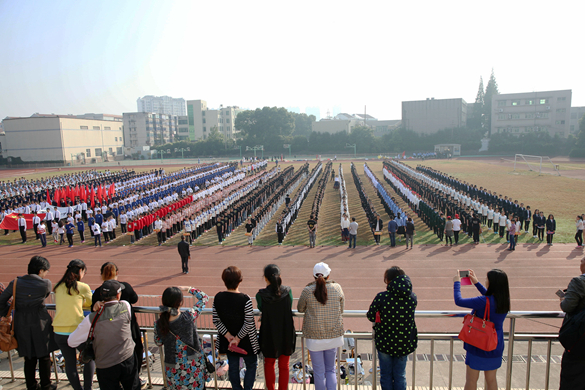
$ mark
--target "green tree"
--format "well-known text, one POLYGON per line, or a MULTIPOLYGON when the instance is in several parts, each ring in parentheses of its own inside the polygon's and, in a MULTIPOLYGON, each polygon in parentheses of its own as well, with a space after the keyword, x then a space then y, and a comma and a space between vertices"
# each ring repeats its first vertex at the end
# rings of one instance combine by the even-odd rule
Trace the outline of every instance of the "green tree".
POLYGON ((287 137, 291 135, 295 128, 295 121, 293 115, 284 108, 270 107, 265 107, 253 111, 249 110, 239 113, 236 119, 235 124, 236 128, 240 130, 245 138, 254 142, 268 140, 273 140, 280 137, 287 137))
POLYGON ((585 115, 583 115, 579 122, 579 131, 576 137, 575 141, 574 146, 569 155, 571 157, 585 157, 585 115))
POLYGON ((484 88, 483 79, 480 75, 480 82, 474 105, 472 111, 469 116, 469 120, 467 122, 467 127, 474 129, 479 129, 485 126, 484 119, 484 107, 485 103, 484 96, 484 88))
POLYGON ((291 112, 294 118, 294 131, 293 135, 296 136, 301 135, 308 136, 312 131, 312 123, 316 121, 316 117, 313 115, 308 115, 304 113, 300 114, 291 112))
POLYGON ((485 120, 485 126, 488 132, 488 135, 491 136, 491 129, 492 107, 492 97, 499 95, 498 85, 495 76, 494 72, 492 67, 492 71, 490 77, 490 78, 486 87, 486 91, 484 97, 484 109, 483 113, 485 120))

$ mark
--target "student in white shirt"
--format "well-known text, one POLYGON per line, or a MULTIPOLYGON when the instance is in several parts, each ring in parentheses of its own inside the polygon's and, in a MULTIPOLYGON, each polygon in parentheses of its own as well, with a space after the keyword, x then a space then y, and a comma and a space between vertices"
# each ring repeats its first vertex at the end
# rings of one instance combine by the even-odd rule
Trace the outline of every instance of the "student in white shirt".
POLYGON ((108 243, 110 238, 109 233, 109 224, 105 219, 102 223, 101 228, 104 238, 105 243, 108 243))
POLYGON ((122 212, 119 217, 120 219, 120 223, 121 231, 123 234, 127 233, 127 218, 128 218, 125 211, 122 211, 122 212))
POLYGON ((37 228, 37 233, 41 242, 42 246, 42 247, 46 247, 46 227, 44 221, 41 221, 38 227, 37 228))
POLYGON ((487 225, 489 230, 491 230, 493 221, 494 219, 494 211, 491 205, 490 205, 488 209, 487 216, 487 225))
POLYGON ((25 218, 24 219, 23 214, 19 214, 18 223, 18 225, 23 244, 26 243, 27 240, 26 231, 27 226, 25 218))
POLYGON ((461 222, 458 214, 455 214, 455 218, 452 220, 454 239, 455 245, 458 245, 459 235, 459 234, 461 230, 461 222))
POLYGON ((56 221, 52 220, 50 223, 51 225, 53 240, 54 238, 54 243, 58 243, 59 233, 58 231, 59 229, 58 223, 56 221))
POLYGON ((110 241, 111 240, 117 239, 116 238, 115 230, 117 226, 116 224, 116 221, 113 216, 110 216, 108 220, 108 225, 109 225, 108 229, 110 237, 110 241))
POLYGON ((36 212, 36 210, 32 219, 34 232, 35 232, 36 238, 38 240, 40 239, 40 235, 38 231, 38 226, 40 225, 41 221, 36 212))
POLYGON ((92 230, 95 241, 95 247, 97 247, 99 242, 99 246, 101 247, 102 246, 101 241, 101 231, 100 226, 96 223, 94 223, 91 228, 92 230))

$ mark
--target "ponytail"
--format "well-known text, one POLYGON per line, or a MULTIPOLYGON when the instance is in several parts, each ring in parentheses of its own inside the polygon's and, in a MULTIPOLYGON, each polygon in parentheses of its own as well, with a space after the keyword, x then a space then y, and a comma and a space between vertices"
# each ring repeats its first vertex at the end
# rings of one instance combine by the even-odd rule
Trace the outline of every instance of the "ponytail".
POLYGON ((158 329, 161 336, 164 337, 169 333, 169 325, 171 313, 174 309, 178 310, 182 303, 183 299, 183 295, 181 291, 178 287, 167 287, 163 293, 162 298, 162 305, 160 308, 162 312, 157 323, 158 329))
POLYGON ((82 260, 76 259, 71 261, 68 265, 65 273, 59 282, 55 286, 53 292, 62 284, 66 285, 68 295, 73 295, 70 290, 73 289, 79 295, 79 291, 77 286, 77 282, 81 279, 80 272, 82 270, 86 271, 86 265, 82 260))
POLYGON ((280 269, 277 265, 273 264, 268 264, 264 269, 264 276, 270 284, 268 288, 271 292, 273 294, 277 297, 281 297, 281 288, 282 282, 280 274, 280 269))
POLYGON ((315 276, 316 282, 316 287, 314 293, 314 295, 318 302, 319 302, 324 305, 327 303, 328 298, 328 294, 326 284, 326 278, 324 278, 322 274, 317 274, 316 278, 315 276))

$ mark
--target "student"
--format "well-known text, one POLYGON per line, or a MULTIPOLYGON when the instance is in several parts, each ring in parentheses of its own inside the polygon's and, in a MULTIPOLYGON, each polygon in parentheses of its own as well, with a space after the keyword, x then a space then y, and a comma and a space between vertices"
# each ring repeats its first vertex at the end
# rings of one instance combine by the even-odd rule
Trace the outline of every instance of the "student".
POLYGON ((538 209, 535 209, 533 217, 533 229, 532 227, 533 238, 538 238, 537 234, 538 228, 538 224, 540 220, 540 214, 538 209))
POLYGON ((372 231, 374 235, 376 245, 380 246, 380 237, 382 233, 383 225, 384 227, 383 222, 380 218, 379 214, 376 214, 376 219, 373 224, 372 229, 372 231))
POLYGON ((556 230, 556 222, 553 215, 549 214, 545 224, 546 225, 547 241, 548 246, 552 246, 553 238, 554 235, 556 230))
MULTIPOLYGON (((544 215, 544 211, 540 211, 539 225, 538 228, 538 239, 542 242, 544 238, 545 229, 547 221, 547 220, 544 215)), ((548 236, 547 238, 547 243, 548 241, 548 236)))
POLYGON ((101 239, 101 230, 100 226, 96 223, 94 223, 91 228, 93 237, 94 237, 95 247, 97 247, 99 242, 99 246, 101 247, 102 246, 101 239))
POLYGON ((497 235, 499 232, 499 223, 500 215, 499 209, 495 209, 497 210, 494 210, 493 227, 493 231, 494 235, 497 235))
POLYGON ((24 219, 23 214, 19 214, 18 217, 18 225, 23 244, 26 243, 27 240, 26 231, 27 226, 25 218, 24 219))
POLYGON ((582 249, 583 247, 583 233, 584 225, 582 216, 578 215, 576 218, 576 232, 575 239, 577 243, 577 249, 582 249))
POLYGON ((68 222, 67 221, 66 227, 65 225, 68 243, 70 248, 73 247, 73 238, 74 234, 75 226, 72 221, 68 222))
POLYGON ((84 233, 85 227, 85 225, 82 219, 80 217, 77 221, 77 228, 80 238, 82 245, 85 241, 84 233))
POLYGON ((313 214, 311 214, 309 219, 307 223, 307 227, 309 234, 309 248, 315 248, 316 238, 317 222, 313 214))
POLYGON ((58 231, 60 238, 59 245, 63 245, 61 244, 64 243, 65 229, 65 227, 62 220, 58 220, 58 231))
POLYGON ((280 217, 276 225, 276 229, 278 240, 278 244, 281 245, 285 236, 285 227, 283 223, 282 222, 282 217, 280 217))
POLYGON ((38 232, 38 227, 41 221, 37 214, 36 210, 32 219, 34 232, 35 232, 36 238, 38 240, 40 239, 40 235, 38 232))
MULTIPOLYGON (((352 217, 352 221, 349 226, 349 248, 352 248, 352 240, 353 242, 353 248, 354 250, 356 246, 357 236, 359 226, 355 219, 355 217, 352 217)), ((394 243, 395 245, 395 240, 394 243)))
POLYGON ((405 228, 406 240, 406 249, 408 249, 408 244, 410 240, 411 249, 413 249, 413 237, 415 234, 415 226, 412 220, 413 219, 409 217, 407 220, 405 228))
POLYGON ((246 231, 245 235, 247 236, 248 240, 248 245, 251 246, 253 245, 253 241, 254 237, 253 237, 255 226, 252 222, 250 217, 248 220, 245 226, 246 231))
POLYGON ((57 244, 59 237, 59 227, 58 223, 54 220, 52 220, 48 223, 51 225, 52 235, 55 244, 56 242, 57 244))
POLYGON ((119 216, 120 220, 120 223, 121 231, 123 234, 127 233, 127 221, 128 215, 127 217, 126 212, 123 208, 122 211, 119 216))
POLYGON ((525 224, 524 229, 526 234, 528 234, 529 230, 530 222, 531 222, 532 214, 530 208, 530 206, 526 206, 525 210, 524 211, 524 222, 525 224))
POLYGON ((42 247, 46 247, 46 229, 45 222, 41 220, 40 224, 37 229, 37 232, 39 236, 42 246, 42 247))
POLYGON ((445 230, 444 228, 445 238, 445 245, 443 246, 452 246, 453 242, 452 238, 454 234, 453 227, 453 223, 451 217, 452 216, 447 216, 447 220, 445 224, 445 230))
POLYGON ((508 221, 509 225, 508 230, 508 235, 510 246, 508 250, 510 251, 514 251, 515 250, 516 242, 516 231, 517 227, 516 222, 516 217, 515 217, 508 221))
POLYGON ((101 225, 101 229, 103 234, 105 243, 108 243, 110 239, 109 232, 109 223, 105 220, 104 220, 101 225))
POLYGON ((494 218, 494 211, 492 205, 490 205, 488 209, 487 216, 487 225, 489 231, 490 229, 491 231, 494 218))
POLYGON ((461 228, 461 222, 459 219, 459 214, 455 214, 455 218, 452 220, 453 228, 454 244, 457 245, 458 245, 459 235, 461 228))
POLYGON ((500 209, 499 226, 499 235, 501 239, 502 237, 503 239, 507 224, 507 218, 503 211, 503 210, 500 209))

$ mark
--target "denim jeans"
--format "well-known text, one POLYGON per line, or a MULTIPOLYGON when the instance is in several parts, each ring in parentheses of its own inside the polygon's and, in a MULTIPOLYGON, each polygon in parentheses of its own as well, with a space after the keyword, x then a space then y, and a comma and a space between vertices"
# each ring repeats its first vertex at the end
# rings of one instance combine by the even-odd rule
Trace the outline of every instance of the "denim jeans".
POLYGON ((335 366, 337 348, 320 351, 309 351, 312 363, 313 363, 314 379, 315 390, 336 390, 337 384, 337 380, 335 366))
POLYGON ((240 377, 240 355, 227 352, 229 368, 228 375, 233 390, 252 390, 255 381, 257 366, 257 355, 247 355, 243 357, 246 369, 244 380, 244 387, 241 386, 240 377))
POLYGON ((509 250, 510 249, 514 250, 516 246, 516 238, 514 234, 510 233, 509 236, 510 246, 509 250))
POLYGON ((391 245, 389 246, 394 247, 396 246, 396 233, 389 232, 390 242, 391 240, 391 245))
POLYGON ((406 390, 406 373, 405 373, 407 361, 407 356, 395 357, 378 351, 380 371, 380 383, 382 390, 406 390))
POLYGON ((352 240, 353 242, 353 247, 354 249, 356 245, 356 241, 357 235, 354 235, 350 234, 349 237, 349 248, 352 248, 352 240))

